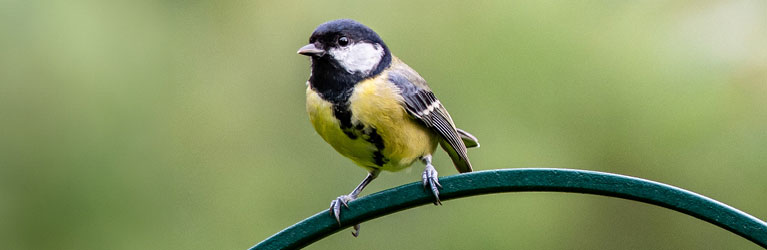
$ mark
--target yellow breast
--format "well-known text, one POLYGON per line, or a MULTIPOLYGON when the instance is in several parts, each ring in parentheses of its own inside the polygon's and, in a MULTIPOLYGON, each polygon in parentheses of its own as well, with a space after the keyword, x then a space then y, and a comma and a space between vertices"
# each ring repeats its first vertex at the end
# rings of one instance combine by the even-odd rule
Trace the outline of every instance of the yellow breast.
POLYGON ((438 142, 438 137, 431 131, 410 117, 405 110, 403 105, 404 101, 395 86, 387 80, 386 74, 382 74, 378 77, 363 81, 356 85, 349 100, 349 108, 351 112, 351 120, 354 127, 363 128, 363 135, 355 138, 350 137, 342 131, 338 120, 333 116, 332 103, 321 98, 311 87, 307 88, 307 111, 314 128, 322 137, 328 143, 341 154, 351 159, 360 166, 370 169, 375 168, 390 171, 396 171, 406 168, 422 156, 432 154, 438 142), (383 148, 376 147, 364 133, 374 131, 383 142, 383 148), (375 156, 376 152, 385 159, 384 164, 377 166, 375 156))

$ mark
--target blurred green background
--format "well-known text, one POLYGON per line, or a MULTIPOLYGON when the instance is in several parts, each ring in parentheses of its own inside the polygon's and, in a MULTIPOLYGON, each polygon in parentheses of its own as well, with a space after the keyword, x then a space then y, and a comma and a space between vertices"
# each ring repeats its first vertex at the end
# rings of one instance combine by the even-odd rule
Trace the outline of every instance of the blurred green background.
MULTIPOLYGON (((393 3, 356 1, 38 1, 0 0, 0 249, 245 249, 284 228, 327 207, 331 199, 351 191, 366 173, 338 154, 313 131, 305 112, 305 82, 309 75, 309 61, 296 53, 319 23, 338 18, 353 18, 375 29, 397 55, 424 76, 460 126, 479 137, 483 147, 469 152, 476 170, 529 167, 552 167, 596 170, 635 176, 671 184, 714 198, 765 220, 767 215, 767 1, 467 1, 462 3, 397 1, 393 3)), ((588 195, 552 193, 508 193, 448 201, 442 207, 424 206, 363 223, 360 238, 354 239, 347 229, 312 245, 308 249, 759 249, 756 245, 722 229, 674 211, 632 201, 588 195)), ((363 195, 420 180, 421 163, 407 171, 382 174, 363 195)), ((457 174, 446 155, 441 151, 434 162, 442 176, 457 174)))

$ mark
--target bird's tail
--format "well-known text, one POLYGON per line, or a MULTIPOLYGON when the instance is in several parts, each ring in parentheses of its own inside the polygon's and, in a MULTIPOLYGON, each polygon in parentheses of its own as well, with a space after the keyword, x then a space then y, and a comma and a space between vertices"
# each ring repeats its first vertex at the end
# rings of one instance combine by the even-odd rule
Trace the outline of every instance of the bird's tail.
POLYGON ((472 167, 467 156, 463 156, 459 153, 451 146, 446 142, 441 140, 440 146, 447 152, 454 164, 457 170, 461 173, 472 172, 472 167))
POLYGON ((480 145, 477 138, 471 134, 461 129, 457 128, 456 129, 457 131, 462 140, 467 148, 481 147, 480 146, 480 145))
MULTIPOLYGON (((472 172, 473 170, 465 149, 461 149, 463 153, 460 153, 448 143, 445 141, 441 141, 440 144, 443 149, 447 152, 454 164, 457 170, 461 173, 472 172)), ((456 129, 462 141, 466 148, 479 147, 478 139, 469 133, 464 131, 460 129, 456 129)))

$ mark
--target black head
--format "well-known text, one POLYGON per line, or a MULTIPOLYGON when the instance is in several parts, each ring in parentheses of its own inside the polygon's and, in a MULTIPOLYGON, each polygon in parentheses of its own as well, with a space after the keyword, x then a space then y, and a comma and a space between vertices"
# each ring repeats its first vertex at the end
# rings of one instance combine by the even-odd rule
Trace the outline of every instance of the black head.
POLYGON ((343 91, 351 88, 355 84, 363 79, 377 75, 391 64, 391 55, 388 48, 380 37, 371 29, 358 22, 348 19, 341 19, 324 23, 318 26, 312 34, 309 40, 309 44, 299 49, 298 53, 303 55, 310 56, 312 60, 312 76, 310 80, 311 85, 322 94, 329 91, 343 91))

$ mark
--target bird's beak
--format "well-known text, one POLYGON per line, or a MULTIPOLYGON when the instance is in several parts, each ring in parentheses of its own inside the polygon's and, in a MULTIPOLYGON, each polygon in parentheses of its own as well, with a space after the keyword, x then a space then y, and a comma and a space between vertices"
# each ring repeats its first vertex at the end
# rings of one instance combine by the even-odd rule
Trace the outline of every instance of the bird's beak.
POLYGON ((302 47, 297 51, 297 53, 302 55, 309 56, 315 56, 320 57, 324 55, 326 51, 318 48, 312 43, 302 47))

